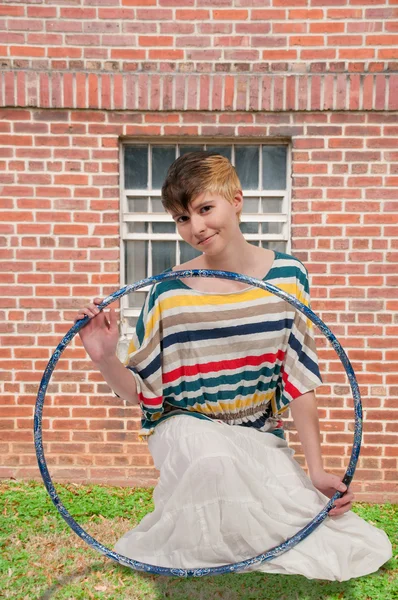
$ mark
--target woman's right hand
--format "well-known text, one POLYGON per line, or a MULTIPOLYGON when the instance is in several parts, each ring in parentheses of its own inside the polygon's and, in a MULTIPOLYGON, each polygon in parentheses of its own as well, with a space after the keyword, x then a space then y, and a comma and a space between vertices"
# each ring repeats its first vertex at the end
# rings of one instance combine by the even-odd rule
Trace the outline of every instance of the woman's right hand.
POLYGON ((79 331, 79 335, 85 349, 94 363, 100 363, 109 358, 113 358, 116 354, 116 350, 119 337, 117 318, 115 311, 112 307, 107 315, 103 311, 99 311, 97 306, 102 302, 102 298, 94 298, 93 302, 80 309, 75 317, 74 322, 78 321, 88 315, 90 318, 89 322, 79 331))

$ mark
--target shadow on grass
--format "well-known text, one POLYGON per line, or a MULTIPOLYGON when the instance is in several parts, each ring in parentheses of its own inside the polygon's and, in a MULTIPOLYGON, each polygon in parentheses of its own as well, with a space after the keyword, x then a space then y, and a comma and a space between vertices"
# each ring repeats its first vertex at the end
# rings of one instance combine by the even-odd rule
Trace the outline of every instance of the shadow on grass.
MULTIPOLYGON (((196 578, 190 578, 166 577, 133 571, 126 567, 110 563, 105 565, 101 562, 96 562, 89 566, 75 571, 58 579, 55 583, 45 590, 37 600, 52 600, 65 586, 78 584, 100 570, 105 577, 115 575, 120 571, 125 585, 125 592, 119 590, 115 596, 106 596, 110 598, 145 598, 179 600, 216 600, 316 600, 331 599, 358 600, 360 596, 351 581, 345 582, 332 582, 320 580, 309 580, 302 576, 294 575, 271 575, 257 572, 252 573, 230 574, 212 577, 196 578), (137 584, 137 578, 153 590, 153 596, 148 596, 143 590, 143 596, 136 588, 137 596, 124 595, 134 590, 134 580, 137 584)), ((97 598, 104 597, 90 594, 90 598, 97 598)))
POLYGON ((246 574, 230 574, 213 577, 207 577, 203 579, 174 579, 158 578, 157 587, 164 594, 160 597, 172 600, 212 600, 221 598, 227 600, 319 600, 325 598, 343 598, 347 600, 353 600, 357 598, 350 593, 351 587, 350 582, 341 583, 309 580, 301 576, 268 575, 263 573, 250 573, 246 574))
POLYGON ((76 583, 81 579, 87 577, 91 574, 98 570, 99 568, 103 568, 103 563, 95 563, 83 569, 79 569, 69 574, 59 578, 55 583, 48 588, 41 594, 37 600, 50 600, 58 592, 64 587, 71 584, 76 583))

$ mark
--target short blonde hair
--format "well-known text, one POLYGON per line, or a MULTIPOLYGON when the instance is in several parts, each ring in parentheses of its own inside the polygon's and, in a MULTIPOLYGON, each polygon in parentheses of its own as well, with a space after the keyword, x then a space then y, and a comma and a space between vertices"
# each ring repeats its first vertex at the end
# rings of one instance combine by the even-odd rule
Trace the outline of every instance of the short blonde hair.
POLYGON ((162 188, 162 202, 166 211, 175 213, 186 212, 191 201, 203 193, 207 192, 220 195, 232 204, 234 198, 237 192, 241 190, 241 184, 235 169, 227 158, 221 155, 203 151, 186 153, 171 164, 162 188))

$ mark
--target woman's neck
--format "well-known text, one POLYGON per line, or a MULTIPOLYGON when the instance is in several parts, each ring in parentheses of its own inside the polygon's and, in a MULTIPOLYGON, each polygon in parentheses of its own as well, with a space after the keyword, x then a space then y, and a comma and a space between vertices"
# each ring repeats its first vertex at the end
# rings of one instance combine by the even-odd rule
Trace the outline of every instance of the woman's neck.
POLYGON ((242 236, 242 240, 237 240, 230 248, 226 248, 224 252, 214 256, 203 254, 201 260, 204 268, 209 269, 229 271, 244 273, 249 273, 257 262, 256 260, 258 249, 247 242, 242 236))

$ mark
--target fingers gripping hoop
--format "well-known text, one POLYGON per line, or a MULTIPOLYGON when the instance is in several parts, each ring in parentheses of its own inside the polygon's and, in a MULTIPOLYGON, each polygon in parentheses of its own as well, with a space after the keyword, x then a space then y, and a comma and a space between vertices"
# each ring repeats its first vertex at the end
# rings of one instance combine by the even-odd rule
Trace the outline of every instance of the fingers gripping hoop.
MULTIPOLYGON (((48 470, 43 450, 42 431, 42 415, 45 396, 53 371, 63 351, 73 338, 90 321, 87 316, 75 323, 60 342, 49 361, 42 377, 37 396, 34 419, 34 436, 36 452, 39 468, 46 488, 56 508, 72 530, 94 549, 122 565, 136 570, 165 576, 196 577, 241 571, 250 566, 268 561, 286 552, 308 536, 325 520, 335 501, 342 496, 343 492, 337 492, 315 518, 293 536, 281 544, 252 558, 235 563, 211 568, 199 568, 191 569, 163 567, 140 562, 121 555, 103 545, 86 532, 72 517, 59 498, 48 470)), ((342 481, 348 486, 353 478, 359 455, 362 435, 362 409, 359 388, 352 366, 344 350, 332 332, 314 312, 292 296, 268 282, 231 272, 207 270, 191 270, 187 271, 173 271, 150 277, 133 284, 126 286, 106 297, 98 307, 100 311, 113 302, 138 289, 164 281, 192 277, 220 278, 240 282, 263 289, 286 301, 310 319, 320 330, 333 346, 343 365, 350 383, 354 401, 355 424, 353 445, 349 465, 342 481)))

